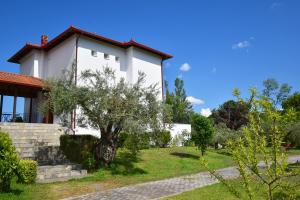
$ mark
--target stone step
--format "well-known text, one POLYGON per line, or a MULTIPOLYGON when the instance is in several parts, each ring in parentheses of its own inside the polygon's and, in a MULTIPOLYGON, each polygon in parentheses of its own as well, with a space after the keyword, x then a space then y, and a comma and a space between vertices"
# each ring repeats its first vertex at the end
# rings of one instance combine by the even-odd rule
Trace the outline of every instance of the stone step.
POLYGON ((39 126, 54 127, 59 127, 59 125, 57 124, 53 124, 37 123, 21 123, 5 122, 1 122, 0 125, 4 125, 9 127, 10 126, 15 126, 30 127, 34 126, 35 127, 39 126))
POLYGON ((1 131, 6 132, 8 132, 12 134, 23 134, 27 133, 25 134, 34 133, 32 134, 37 133, 44 134, 48 133, 55 134, 55 132, 61 132, 60 130, 56 129, 43 129, 45 128, 37 129, 28 129, 22 128, 20 129, 1 129, 1 131))
POLYGON ((51 130, 39 129, 31 130, 25 129, 27 130, 21 129, 12 130, 6 129, 1 129, 1 131, 5 132, 9 132, 7 133, 14 135, 12 134, 22 135, 24 134, 28 135, 32 135, 36 134, 43 135, 51 133, 49 134, 53 135, 60 135, 59 130, 55 129, 51 130))
POLYGON ((22 138, 21 135, 18 139, 18 137, 11 137, 11 139, 12 139, 14 143, 18 144, 19 143, 37 143, 41 142, 52 143, 58 143, 60 141, 59 138, 37 138, 39 137, 31 138, 22 138))
POLYGON ((49 131, 37 130, 33 132, 33 131, 16 130, 14 131, 7 131, 10 135, 10 136, 14 137, 12 136, 29 136, 27 137, 37 136, 46 137, 44 136, 51 137, 55 137, 61 135, 60 133, 55 133, 55 129, 54 131, 49 131))
POLYGON ((67 165, 59 165, 51 166, 53 165, 41 166, 39 167, 38 171, 43 172, 41 171, 53 170, 51 171, 60 170, 66 170, 64 169, 68 170, 79 169, 82 167, 80 165, 74 164, 69 164, 67 165))
POLYGON ((39 166, 38 169, 37 182, 47 183, 48 182, 63 181, 76 178, 80 178, 86 176, 87 174, 87 170, 82 170, 80 165, 76 165, 72 164, 71 165, 67 165, 43 166, 39 166))
POLYGON ((14 142, 15 147, 18 148, 33 148, 36 146, 32 143, 24 142, 20 142, 18 143, 14 142))
POLYGON ((27 160, 27 159, 31 160, 35 160, 35 155, 30 153, 21 153, 20 156, 22 159, 27 160))
POLYGON ((25 143, 37 145, 41 145, 43 146, 49 144, 52 146, 54 145, 54 147, 56 143, 58 147, 60 143, 58 142, 60 141, 45 139, 44 140, 42 139, 33 140, 35 139, 28 140, 22 139, 18 139, 14 140, 13 138, 13 143, 16 144, 20 144, 21 142, 21 145, 25 143))
POLYGON ((12 137, 23 137, 27 138, 25 137, 29 138, 34 137, 49 138, 56 138, 60 136, 61 135, 63 134, 53 134, 52 132, 46 133, 37 133, 39 132, 32 134, 34 133, 29 133, 29 132, 27 133, 21 133, 23 134, 17 133, 10 133, 8 134, 12 137))
POLYGON ((34 153, 35 152, 35 148, 16 148, 16 150, 21 152, 24 153, 34 153))

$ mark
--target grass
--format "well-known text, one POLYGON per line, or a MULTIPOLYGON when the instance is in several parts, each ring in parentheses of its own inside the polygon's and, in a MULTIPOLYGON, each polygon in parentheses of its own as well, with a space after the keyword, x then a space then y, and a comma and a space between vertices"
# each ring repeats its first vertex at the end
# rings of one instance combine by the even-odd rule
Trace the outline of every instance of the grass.
MULTIPOLYGON (((241 189, 242 184, 240 179, 235 179, 237 180, 230 180, 229 183, 234 187, 242 194, 242 198, 238 198, 228 191, 228 189, 221 183, 216 184, 197 189, 191 191, 185 192, 179 195, 164 198, 164 200, 220 200, 218 199, 227 200, 231 200, 248 199, 245 192, 241 189)), ((263 200, 267 199, 267 197, 266 188, 257 182, 253 182, 252 185, 253 190, 254 190, 256 195, 254 199, 257 200, 263 200)), ((286 199, 288 198, 284 197, 284 193, 282 192, 277 191, 277 192, 274 199, 286 199)), ((300 177, 296 178, 290 178, 289 182, 294 183, 299 183, 300 181, 300 177)), ((298 186, 298 194, 297 199, 300 199, 300 189, 298 186)))
MULTIPOLYGON (((194 147, 172 147, 174 148, 150 149, 141 151, 140 155, 137 159, 133 157, 124 150, 119 151, 114 163, 108 168, 99 170, 91 174, 85 178, 63 182, 44 184, 40 184, 26 185, 18 184, 14 181, 12 185, 12 190, 10 193, 0 194, 0 199, 19 200, 23 200, 27 199, 34 200, 41 199, 46 200, 59 199, 83 194, 91 192, 100 191, 127 185, 162 179, 205 171, 204 167, 201 167, 199 159, 201 153, 194 147)), ((210 167, 216 169, 235 165, 230 157, 216 151, 208 151, 205 156, 210 164, 210 167)), ((206 187, 205 191, 201 189, 201 195, 215 195, 210 193, 215 190, 220 191, 224 191, 224 195, 230 199, 230 195, 225 192, 225 188, 221 185, 217 185, 206 187), (213 190, 209 188, 213 186, 213 190)), ((289 155, 300 155, 300 150, 293 150, 289 151, 289 155)), ((196 189, 195 193, 196 197, 186 198, 191 199, 196 198, 198 194, 196 189)), ((206 200, 210 198, 202 198, 206 200)))
MULTIPOLYGON (((163 179, 172 177, 200 172, 205 170, 200 164, 199 158, 201 153, 194 147, 175 147, 171 148, 142 150, 138 159, 134 158, 125 151, 119 151, 115 162, 109 168, 101 169, 87 177, 86 178, 57 183, 25 185, 18 184, 14 181, 12 185, 13 190, 9 193, 4 194, 0 194, 0 199, 20 200, 25 199, 32 199, 30 200, 41 199, 45 200, 52 199, 59 199, 71 196, 84 194, 86 193, 105 190, 122 186, 155 180, 163 179)), ((227 167, 233 165, 233 162, 229 156, 224 155, 214 152, 208 151, 206 155, 205 155, 210 164, 210 167, 215 169, 227 167)))

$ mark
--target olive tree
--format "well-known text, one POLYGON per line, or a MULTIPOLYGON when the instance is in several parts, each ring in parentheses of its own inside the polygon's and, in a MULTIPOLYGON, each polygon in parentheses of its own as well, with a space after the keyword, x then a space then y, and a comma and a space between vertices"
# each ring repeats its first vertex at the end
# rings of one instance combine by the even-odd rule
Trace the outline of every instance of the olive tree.
POLYGON ((130 133, 143 133, 148 130, 156 131, 163 129, 163 122, 167 117, 163 103, 157 100, 159 93, 155 85, 145 86, 145 74, 140 73, 136 83, 130 84, 123 79, 125 78, 117 79, 114 71, 105 66, 102 70, 93 71, 89 70, 83 72, 80 77, 76 85, 71 74, 67 78, 48 81, 49 91, 47 95, 48 100, 44 105, 52 110, 55 115, 60 116, 66 116, 77 108, 77 113, 78 125, 85 127, 89 126, 99 131, 101 136, 101 140, 96 150, 98 159, 101 163, 106 165, 111 163, 115 157, 117 149, 120 132, 123 131, 130 133))

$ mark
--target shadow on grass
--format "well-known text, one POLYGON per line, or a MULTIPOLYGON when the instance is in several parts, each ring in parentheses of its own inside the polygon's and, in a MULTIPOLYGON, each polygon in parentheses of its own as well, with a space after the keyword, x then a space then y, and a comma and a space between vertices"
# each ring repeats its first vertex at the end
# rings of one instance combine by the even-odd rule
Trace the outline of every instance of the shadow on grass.
POLYGON ((134 163, 136 163, 140 160, 138 156, 131 153, 127 151, 123 151, 118 154, 118 155, 115 159, 115 160, 107 169, 114 175, 129 175, 146 174, 147 172, 140 168, 134 166, 134 163))
POLYGON ((200 156, 192 154, 180 152, 173 152, 169 154, 175 156, 182 158, 185 158, 198 159, 200 158, 200 156))
MULTIPOLYGON (((22 194, 23 190, 17 189, 13 189, 9 190, 10 191, 0 193, 1 194, 5 194, 3 195, 7 194, 16 196, 20 196, 22 194)), ((0 198, 1 200, 1 196, 0 198)))

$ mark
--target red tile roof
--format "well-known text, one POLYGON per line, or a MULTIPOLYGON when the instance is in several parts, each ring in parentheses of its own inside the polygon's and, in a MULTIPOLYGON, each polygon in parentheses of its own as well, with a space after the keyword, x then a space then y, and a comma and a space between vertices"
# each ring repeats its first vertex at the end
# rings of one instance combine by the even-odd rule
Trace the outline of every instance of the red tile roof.
POLYGON ((4 72, 0 72, 0 83, 5 83, 9 84, 26 86, 38 88, 43 88, 43 83, 42 79, 37 78, 30 76, 19 74, 4 72))
POLYGON ((15 54, 10 58, 9 57, 8 62, 19 63, 20 59, 23 57, 33 49, 36 49, 48 51, 62 42, 71 36, 75 34, 77 34, 85 36, 93 39, 111 44, 125 49, 132 46, 135 47, 139 48, 152 53, 160 56, 164 60, 171 58, 173 57, 170 55, 149 47, 131 40, 128 42, 121 42, 114 40, 92 33, 77 28, 73 26, 71 26, 66 30, 50 41, 45 45, 28 44, 28 43, 15 54))

